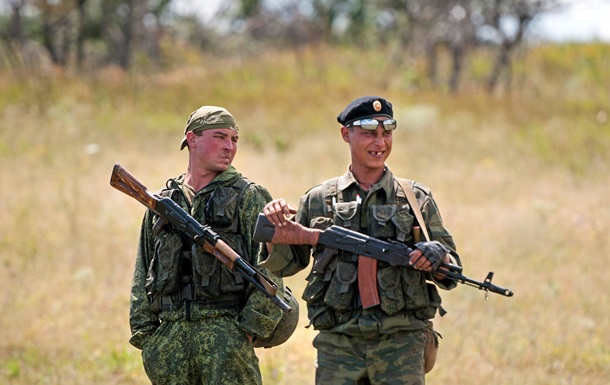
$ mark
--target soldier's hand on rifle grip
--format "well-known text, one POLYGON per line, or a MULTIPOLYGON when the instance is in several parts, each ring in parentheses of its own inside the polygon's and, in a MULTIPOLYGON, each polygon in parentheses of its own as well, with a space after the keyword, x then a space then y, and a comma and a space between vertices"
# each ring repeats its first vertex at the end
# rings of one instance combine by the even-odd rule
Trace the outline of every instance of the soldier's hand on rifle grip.
POLYGON ((409 261, 409 265, 413 267, 416 271, 417 270, 427 271, 431 266, 427 259, 424 257, 422 251, 418 249, 414 249, 409 255, 410 259, 409 261))
POLYGON ((420 242, 415 245, 415 249, 410 255, 410 259, 409 264, 417 270, 420 270, 428 272, 438 269, 442 262, 450 263, 450 259, 447 254, 449 250, 438 241, 432 241, 430 242, 420 242))
POLYGON ((271 201, 263 208, 263 212, 269 221, 274 225, 280 227, 286 224, 286 222, 298 211, 295 209, 290 207, 284 199, 280 198, 271 201))

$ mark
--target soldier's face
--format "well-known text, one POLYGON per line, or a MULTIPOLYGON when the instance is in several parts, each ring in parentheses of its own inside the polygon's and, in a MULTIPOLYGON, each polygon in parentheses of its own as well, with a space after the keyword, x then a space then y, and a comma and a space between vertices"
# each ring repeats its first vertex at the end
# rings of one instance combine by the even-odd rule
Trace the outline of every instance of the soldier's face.
POLYGON ((202 170, 217 172, 225 171, 231 164, 235 156, 237 151, 238 133, 231 129, 211 129, 200 132, 198 136, 194 134, 189 138, 187 135, 190 151, 194 152, 195 161, 202 170))
POLYGON ((393 138, 391 130, 385 130, 381 123, 375 130, 365 130, 357 126, 347 128, 342 126, 341 130, 342 136, 345 142, 349 144, 353 164, 371 169, 383 168, 386 160, 389 156, 392 148, 393 138))

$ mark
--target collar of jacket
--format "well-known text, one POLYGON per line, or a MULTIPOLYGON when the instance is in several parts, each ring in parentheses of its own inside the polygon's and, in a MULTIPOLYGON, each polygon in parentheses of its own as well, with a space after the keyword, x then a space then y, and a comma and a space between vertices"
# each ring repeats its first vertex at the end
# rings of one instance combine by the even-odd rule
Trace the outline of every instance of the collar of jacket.
MULTIPOLYGON (((379 185, 381 189, 385 190, 386 196, 391 196, 393 193, 394 183, 394 179, 393 174, 388 166, 386 164, 384 172, 381 178, 375 185, 379 185)), ((349 167, 345 174, 339 177, 337 186, 338 192, 343 191, 353 185, 358 185, 358 182, 351 171, 350 172, 349 167)))
MULTIPOLYGON (((222 185, 226 186, 232 184, 243 176, 232 164, 224 171, 219 174, 206 186, 196 193, 205 193, 214 190, 217 186, 222 185)), ((186 172, 175 179, 178 184, 182 186, 186 175, 186 172)))

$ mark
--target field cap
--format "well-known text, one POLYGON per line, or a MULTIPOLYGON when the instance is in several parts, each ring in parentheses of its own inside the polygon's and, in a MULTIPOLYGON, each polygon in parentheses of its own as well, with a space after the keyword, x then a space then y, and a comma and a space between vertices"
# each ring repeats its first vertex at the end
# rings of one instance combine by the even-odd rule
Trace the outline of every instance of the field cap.
POLYGON ((184 131, 185 136, 182 140, 180 150, 187 146, 186 134, 190 131, 195 132, 218 128, 227 128, 239 132, 234 118, 225 108, 214 106, 202 106, 190 114, 184 131))
POLYGON ((384 116, 388 118, 393 118, 393 113, 392 104, 383 98, 375 96, 364 96, 352 101, 337 117, 337 121, 344 126, 357 120, 362 119, 371 118, 379 116, 384 116))

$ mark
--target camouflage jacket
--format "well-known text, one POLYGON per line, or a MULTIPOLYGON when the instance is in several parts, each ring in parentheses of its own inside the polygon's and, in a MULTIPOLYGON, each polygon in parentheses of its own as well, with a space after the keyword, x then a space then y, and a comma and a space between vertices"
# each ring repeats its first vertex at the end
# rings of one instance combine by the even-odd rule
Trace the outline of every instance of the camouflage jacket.
MULTIPOLYGON (((359 304, 357 281, 357 256, 346 252, 339 252, 327 266, 324 273, 320 274, 312 270, 307 279, 308 283, 302 298, 307 302, 309 319, 314 328, 358 335, 363 333, 358 324, 358 319, 364 317, 370 320, 371 327, 382 333, 387 333, 397 329, 417 329, 425 326, 425 320, 433 318, 442 301, 435 286, 449 290, 456 286, 455 282, 448 280, 437 282, 433 285, 426 282, 433 278, 428 274, 403 267, 392 267, 380 261, 377 276, 381 305, 363 311, 359 304)), ((417 223, 402 190, 388 167, 379 182, 365 193, 349 170, 342 176, 332 179, 310 189, 300 200, 296 221, 307 227, 324 229, 334 224, 355 230, 374 237, 413 243, 412 229, 417 223)), ((290 276, 308 266, 311 256, 316 260, 324 251, 323 247, 275 245, 272 252, 262 265, 282 276, 290 276)), ((441 242, 450 249, 453 263, 461 264, 451 234, 444 226, 440 213, 429 189, 419 183, 411 182, 427 228, 432 239, 441 242)))
MULTIPOLYGON (((242 175, 232 166, 227 170, 220 174, 208 185, 190 197, 193 202, 187 202, 186 195, 174 192, 187 188, 183 183, 185 175, 168 181, 168 189, 161 190, 159 194, 169 196, 201 223, 208 223, 221 237, 229 245, 253 266, 258 267, 258 259, 262 249, 261 244, 253 241, 252 236, 256 222, 257 215, 271 198, 269 192, 261 186, 251 183, 246 186, 237 204, 232 208, 221 208, 210 214, 210 202, 213 194, 219 195, 219 191, 226 191, 243 179, 242 175), (229 222, 233 222, 233 218, 237 218, 234 234, 223 232, 223 228, 210 223, 210 215, 221 214, 231 210, 236 211, 235 217, 229 213, 229 222)), ((130 313, 129 317, 132 335, 129 343, 141 349, 147 337, 154 333, 162 321, 177 321, 185 318, 185 309, 179 306, 164 310, 159 305, 159 298, 171 291, 163 281, 160 265, 171 263, 172 242, 164 241, 164 237, 171 239, 173 235, 170 226, 166 225, 160 233, 154 235, 153 228, 157 215, 149 210, 145 214, 143 219, 131 290, 130 313), (160 281, 167 288, 159 288, 160 281), (156 255, 159 261, 153 261, 156 255)), ((209 275, 205 273, 197 278, 197 282, 205 281, 206 286, 201 290, 201 297, 213 299, 223 295, 228 291, 243 298, 244 302, 239 308, 202 308, 194 307, 187 310, 189 318, 194 321, 203 321, 210 317, 226 316, 234 318, 237 326, 247 334, 264 338, 270 336, 282 315, 281 310, 266 297, 263 293, 249 285, 210 255, 196 246, 192 249, 193 261, 196 255, 203 258, 200 268, 208 270, 209 275)), ((262 267, 262 272, 283 288, 282 281, 262 267)), ((226 201, 237 201, 234 196, 226 194, 226 201)), ((192 274, 201 269, 193 264, 192 274)), ((182 248, 178 237, 178 254, 182 248)))

